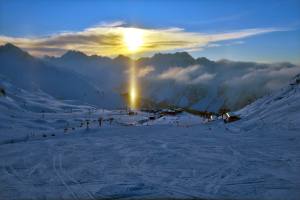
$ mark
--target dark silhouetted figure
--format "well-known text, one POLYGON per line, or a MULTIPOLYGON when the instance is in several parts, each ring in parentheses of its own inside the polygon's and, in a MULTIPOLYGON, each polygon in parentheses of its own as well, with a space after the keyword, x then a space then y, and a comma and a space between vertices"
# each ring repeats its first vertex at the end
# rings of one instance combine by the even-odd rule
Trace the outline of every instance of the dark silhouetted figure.
POLYGON ((86 127, 87 131, 89 128, 89 124, 90 124, 89 120, 86 120, 86 127))
POLYGON ((6 92, 5 92, 4 88, 1 88, 0 86, 0 96, 6 96, 6 92))
POLYGON ((115 118, 109 118, 109 124, 112 125, 112 123, 114 119, 115 118))
POLYGON ((103 126, 102 125, 103 118, 101 117, 98 118, 99 127, 103 126))

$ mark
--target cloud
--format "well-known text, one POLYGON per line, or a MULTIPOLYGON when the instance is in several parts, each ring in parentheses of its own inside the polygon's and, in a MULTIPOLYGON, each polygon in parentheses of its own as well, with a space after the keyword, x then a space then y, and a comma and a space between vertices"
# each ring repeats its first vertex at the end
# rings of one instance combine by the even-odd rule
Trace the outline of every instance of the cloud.
MULTIPOLYGON (((225 106, 233 110, 239 109, 258 98, 270 93, 276 91, 285 86, 293 79, 293 77, 300 73, 300 65, 296 65, 289 63, 271 63, 273 64, 250 62, 237 62, 228 60, 216 61, 201 63, 186 67, 174 67, 170 66, 166 63, 161 69, 159 65, 154 66, 157 70, 152 73, 149 77, 147 87, 148 97, 158 99, 159 101, 177 99, 188 98, 197 99, 199 109, 211 109, 211 111, 216 111, 217 106, 225 106), (217 104, 216 107, 209 107, 207 106, 217 104), (149 85, 155 88, 149 90, 149 85), (205 97, 206 101, 200 101, 205 97), (166 70, 160 70, 168 68, 166 70)), ((192 105, 193 102, 188 102, 184 106, 192 105)), ((143 79, 147 79, 146 75, 143 79)), ((171 102, 176 103, 177 101, 171 102)))
MULTIPOLYGON (((300 73, 300 66, 296 65, 292 65, 287 63, 267 64, 250 63, 243 63, 241 62, 237 65, 241 68, 245 68, 245 70, 238 72, 234 66, 231 70, 230 69, 231 73, 226 74, 222 73, 224 81, 220 83, 223 96, 227 99, 226 103, 229 108, 238 109, 246 105, 251 101, 267 94, 275 91, 287 85, 296 74, 300 73)), ((219 71, 216 81, 220 78, 219 71)), ((234 65, 233 62, 228 65, 234 65)))
POLYGON ((193 32, 189 32, 177 27, 161 29, 139 28, 129 27, 122 21, 118 21, 114 22, 105 22, 93 27, 88 28, 77 32, 62 32, 43 37, 32 37, 28 38, 16 37, 0 36, 0 44, 10 42, 26 50, 35 55, 39 56, 47 54, 54 55, 60 55, 62 52, 73 49, 79 50, 89 55, 96 54, 100 55, 113 56, 121 54, 129 55, 130 53, 123 41, 124 32, 128 32, 128 30, 139 31, 143 33, 143 45, 138 50, 137 54, 154 53, 152 52, 163 51, 185 50, 189 51, 200 50, 209 46, 215 46, 220 41, 235 40, 278 31, 286 31, 285 29, 275 28, 262 28, 237 30, 224 33, 216 33, 212 34, 208 33, 193 32))
POLYGON ((227 43, 222 44, 218 43, 211 43, 206 46, 209 48, 215 47, 228 46, 226 47, 236 45, 241 45, 245 43, 244 41, 239 40, 237 41, 231 41, 227 43))
POLYGON ((204 83, 211 80, 215 77, 215 74, 213 74, 206 72, 202 72, 201 66, 199 65, 192 65, 194 66, 182 67, 172 67, 158 75, 157 78, 163 80, 174 80, 179 83, 186 84, 195 84, 204 83))
POLYGON ((215 47, 219 47, 223 45, 216 43, 211 43, 206 46, 210 48, 215 47))
POLYGON ((200 66, 198 65, 193 65, 195 66, 184 67, 186 68, 180 67, 173 67, 165 71, 157 77, 159 78, 157 79, 171 79, 176 81, 179 82, 187 83, 191 81, 191 74, 199 69, 200 66))
POLYGON ((245 43, 245 42, 240 40, 238 41, 234 41, 228 44, 229 45, 240 45, 245 43))
POLYGON ((204 83, 213 79, 216 75, 216 74, 205 73, 198 76, 198 77, 192 80, 191 81, 192 84, 204 83))
POLYGON ((123 21, 119 20, 120 21, 114 21, 106 22, 102 22, 96 26, 97 28, 97 26, 110 27, 117 27, 126 25, 127 24, 123 21))
POLYGON ((225 84, 231 87, 233 87, 237 90, 244 90, 248 89, 253 90, 257 88, 262 91, 273 91, 278 89, 289 82, 292 79, 290 78, 294 76, 299 73, 300 73, 300 66, 295 66, 291 67, 282 63, 280 67, 278 64, 270 64, 266 67, 257 69, 252 69, 247 72, 245 72, 245 74, 241 76, 237 76, 233 77, 230 81, 228 80, 225 84))
POLYGON ((152 66, 145 66, 147 67, 139 68, 139 70, 137 76, 140 78, 144 77, 154 71, 155 71, 155 68, 152 66))

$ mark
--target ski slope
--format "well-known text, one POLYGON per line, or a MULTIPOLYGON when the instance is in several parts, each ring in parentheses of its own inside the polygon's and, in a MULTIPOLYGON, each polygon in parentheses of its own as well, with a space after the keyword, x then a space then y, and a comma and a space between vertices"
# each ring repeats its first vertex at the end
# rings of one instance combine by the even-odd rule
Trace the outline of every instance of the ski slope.
POLYGON ((129 116, 125 110, 109 110, 97 109, 88 105, 80 105, 73 101, 59 101, 40 91, 30 92, 17 88, 6 80, 0 79, 7 91, 7 96, 0 98, 0 199, 88 199, 111 198, 131 199, 160 198, 240 199, 280 199, 297 200, 300 195, 300 144, 299 109, 300 102, 299 84, 287 87, 278 93, 261 99, 238 112, 242 120, 225 125, 220 119, 206 124, 202 118, 185 113, 175 116, 167 116, 153 120, 148 120, 151 114, 140 112, 129 116), (104 119, 100 128, 98 121, 100 115, 104 119), (86 127, 86 119, 91 123, 86 127))

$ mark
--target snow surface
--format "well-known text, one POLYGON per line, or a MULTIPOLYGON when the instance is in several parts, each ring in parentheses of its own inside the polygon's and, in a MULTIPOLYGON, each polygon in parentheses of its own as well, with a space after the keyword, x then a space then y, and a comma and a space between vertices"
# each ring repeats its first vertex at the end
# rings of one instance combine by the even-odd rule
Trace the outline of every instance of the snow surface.
POLYGON ((300 126, 299 120, 300 96, 299 85, 289 86, 276 94, 260 99, 237 113, 243 118, 239 121, 227 125, 220 120, 206 123, 202 118, 186 113, 149 120, 151 114, 140 112, 129 116, 125 110, 101 110, 88 105, 81 105, 73 101, 59 101, 41 91, 29 92, 16 87, 5 80, 1 79, 0 85, 5 87, 8 96, 0 97, 0 199, 88 199, 111 198, 137 199, 152 198, 187 198, 220 199, 300 199, 300 126), (100 116, 104 119, 102 126, 97 123, 100 116), (86 127, 86 120, 90 121, 89 128, 86 127), (111 124, 109 118, 113 118, 111 124))

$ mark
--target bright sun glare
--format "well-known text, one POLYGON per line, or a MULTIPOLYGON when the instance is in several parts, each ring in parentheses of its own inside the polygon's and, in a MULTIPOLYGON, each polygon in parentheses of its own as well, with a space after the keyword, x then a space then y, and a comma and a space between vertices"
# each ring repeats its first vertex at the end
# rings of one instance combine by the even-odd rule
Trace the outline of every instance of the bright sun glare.
POLYGON ((130 67, 129 82, 130 80, 129 93, 129 98, 130 96, 129 103, 130 103, 129 105, 131 109, 135 110, 137 107, 137 95, 138 97, 137 90, 137 82, 136 71, 136 67, 134 63, 135 62, 132 62, 130 67))
MULTIPOLYGON (((126 46, 128 50, 128 51, 132 53, 132 55, 139 50, 139 49, 143 44, 143 33, 141 30, 134 28, 129 28, 125 29, 123 37, 124 41, 124 43, 126 46)), ((129 78, 130 82, 129 90, 130 100, 130 108, 132 109, 136 109, 137 107, 137 95, 138 97, 137 90, 137 86, 136 67, 134 63, 131 63, 130 70, 129 78)))
POLYGON ((134 28, 129 28, 124 31, 124 42, 130 52, 135 52, 140 48, 143 43, 143 36, 142 31, 134 28))

